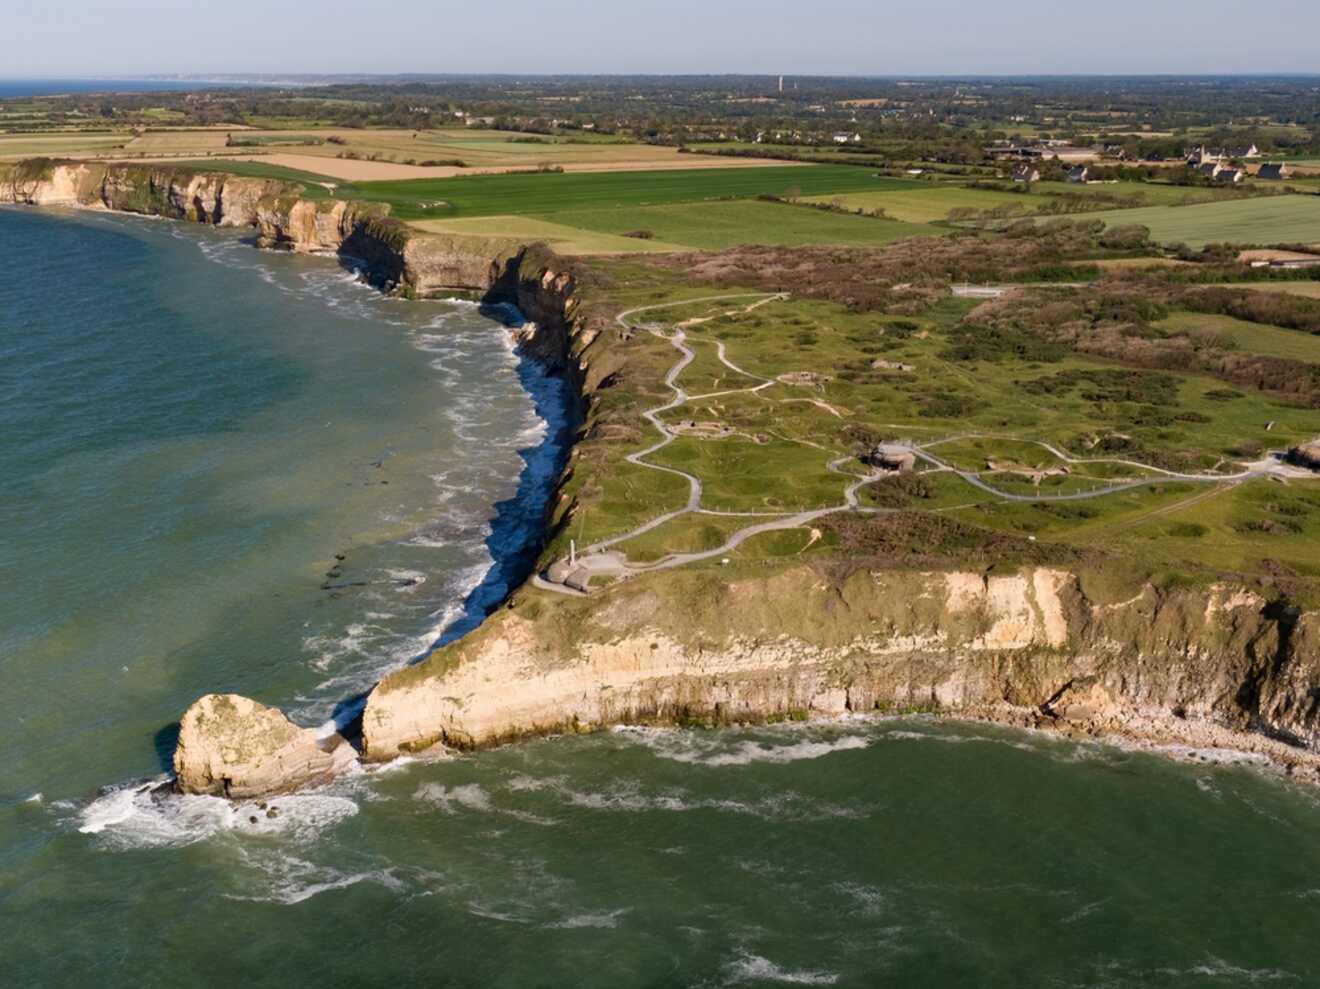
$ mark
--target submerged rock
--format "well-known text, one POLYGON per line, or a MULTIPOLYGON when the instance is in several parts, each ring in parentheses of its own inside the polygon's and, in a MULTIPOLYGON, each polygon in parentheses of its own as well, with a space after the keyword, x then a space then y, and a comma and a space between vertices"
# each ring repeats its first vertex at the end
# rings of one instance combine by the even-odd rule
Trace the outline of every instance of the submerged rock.
POLYGON ((277 710, 236 694, 208 694, 197 701, 184 713, 174 757, 174 767, 180 789, 186 793, 246 798, 290 790, 328 778, 352 763, 357 757, 351 745, 337 733, 322 740, 312 729, 299 728, 277 710))

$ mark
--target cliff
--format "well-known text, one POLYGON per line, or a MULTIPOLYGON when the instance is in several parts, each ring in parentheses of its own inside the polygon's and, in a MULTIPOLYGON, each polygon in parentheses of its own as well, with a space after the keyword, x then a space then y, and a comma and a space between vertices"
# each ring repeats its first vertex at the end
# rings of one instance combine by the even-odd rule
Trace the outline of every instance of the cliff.
POLYGON ((499 284, 513 286, 523 246, 513 241, 423 234, 388 216, 388 205, 341 200, 302 198, 302 184, 159 165, 60 162, 36 159, 0 168, 0 202, 45 206, 79 207, 142 214, 227 227, 255 229, 259 246, 298 252, 338 254, 359 264, 374 284, 414 299, 462 293, 484 298, 499 284))
POLYGON ((805 566, 773 576, 673 571, 627 582, 589 600, 525 591, 472 635, 383 680, 369 696, 363 723, 366 757, 380 761, 435 745, 478 747, 533 733, 584 730, 621 722, 722 723, 870 712, 925 711, 1173 744, 1225 746, 1264 753, 1280 763, 1316 772, 1320 734, 1320 614, 1291 612, 1237 586, 1163 590, 1147 584, 1125 601, 1106 602, 1089 597, 1076 574, 1042 567, 1005 575, 885 571, 833 576, 825 569, 805 566))

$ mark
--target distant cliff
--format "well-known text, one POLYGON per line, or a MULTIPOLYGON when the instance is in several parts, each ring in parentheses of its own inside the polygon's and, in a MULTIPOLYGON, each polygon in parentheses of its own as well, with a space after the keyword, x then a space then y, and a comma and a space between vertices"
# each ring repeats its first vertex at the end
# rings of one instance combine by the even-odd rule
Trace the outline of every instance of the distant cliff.
POLYGON ((517 241, 423 234, 388 216, 388 205, 335 199, 303 199, 301 184, 160 165, 62 162, 38 159, 0 167, 0 202, 99 209, 256 230, 259 246, 298 252, 339 254, 360 264, 369 278, 386 291, 419 298, 461 293, 485 297, 500 285, 517 294, 517 262, 524 249, 517 241))

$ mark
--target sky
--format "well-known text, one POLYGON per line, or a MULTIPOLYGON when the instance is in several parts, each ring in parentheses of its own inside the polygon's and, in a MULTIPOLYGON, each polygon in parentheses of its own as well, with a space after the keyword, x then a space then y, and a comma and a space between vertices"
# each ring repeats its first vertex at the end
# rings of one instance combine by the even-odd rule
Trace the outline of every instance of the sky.
POLYGON ((1273 0, 1258 21, 1243 0, 1017 0, 1000 3, 975 0, 473 0, 207 0, 62 0, 58 3, 0 0, 0 76, 41 78, 168 73, 710 73, 846 75, 1320 73, 1320 0, 1273 0))

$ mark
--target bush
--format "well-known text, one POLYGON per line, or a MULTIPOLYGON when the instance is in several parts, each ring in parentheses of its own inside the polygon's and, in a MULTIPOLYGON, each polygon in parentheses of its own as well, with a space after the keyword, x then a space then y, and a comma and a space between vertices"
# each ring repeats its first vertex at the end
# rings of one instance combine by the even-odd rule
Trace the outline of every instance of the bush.
POLYGON ((646 229, 639 229, 625 232, 620 236, 643 240, 649 240, 654 239, 654 235, 653 231, 646 229))
POLYGON ((1150 231, 1147 226, 1136 224, 1129 224, 1109 228, 1101 235, 1100 244, 1106 248, 1118 250, 1131 250, 1148 246, 1150 242, 1150 231))

